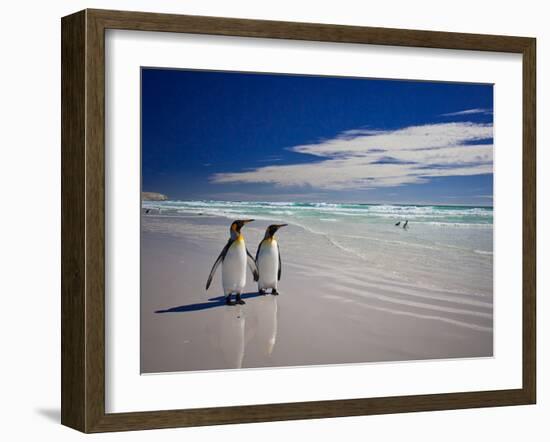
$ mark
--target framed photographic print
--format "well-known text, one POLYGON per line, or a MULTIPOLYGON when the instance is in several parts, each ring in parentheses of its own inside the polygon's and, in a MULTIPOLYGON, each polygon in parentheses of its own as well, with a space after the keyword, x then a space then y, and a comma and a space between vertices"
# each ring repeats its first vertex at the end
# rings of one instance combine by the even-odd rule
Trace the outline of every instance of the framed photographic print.
POLYGON ((535 39, 530 38, 96 10, 87 10, 62 18, 62 423, 85 432, 96 432, 528 404, 536 403, 535 307, 536 277, 535 39))

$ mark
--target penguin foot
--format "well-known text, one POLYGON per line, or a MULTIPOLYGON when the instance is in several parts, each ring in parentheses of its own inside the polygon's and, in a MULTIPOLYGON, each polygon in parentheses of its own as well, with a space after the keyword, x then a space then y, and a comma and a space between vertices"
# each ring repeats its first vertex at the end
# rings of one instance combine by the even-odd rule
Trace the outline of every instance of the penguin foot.
POLYGON ((236 305, 236 303, 231 300, 231 295, 230 295, 226 297, 225 302, 226 305, 231 306, 236 305))
POLYGON ((266 290, 262 289, 260 289, 259 292, 260 295, 265 295, 267 294, 266 290))
POLYGON ((279 294, 279 293, 276 289, 272 289, 271 295, 272 294, 274 296, 278 296, 279 294))
POLYGON ((243 305, 245 304, 245 301, 241 299, 241 295, 239 294, 237 294, 236 297, 236 304, 243 305))

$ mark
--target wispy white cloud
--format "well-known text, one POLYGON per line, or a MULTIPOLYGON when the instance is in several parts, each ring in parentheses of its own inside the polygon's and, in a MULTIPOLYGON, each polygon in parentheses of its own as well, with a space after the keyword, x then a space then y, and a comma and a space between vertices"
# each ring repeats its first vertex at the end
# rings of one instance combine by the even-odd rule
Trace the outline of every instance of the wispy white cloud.
POLYGON ((223 201, 227 200, 234 201, 268 201, 279 202, 300 201, 300 200, 309 202, 316 200, 326 202, 330 199, 330 193, 324 192, 306 192, 302 193, 298 192, 287 192, 265 193, 237 192, 222 192, 218 193, 209 193, 203 198, 223 201))
POLYGON ((493 145, 482 143, 492 138, 493 130, 492 124, 478 124, 465 122, 434 124, 408 127, 389 131, 356 130, 343 132, 334 138, 311 144, 294 146, 289 149, 294 152, 319 157, 318 161, 304 164, 272 165, 241 172, 218 173, 211 176, 211 181, 217 183, 269 183, 280 186, 302 186, 326 190, 365 189, 396 186, 429 182, 429 178, 447 176, 462 176, 492 173, 493 157, 493 145))
POLYGON ((266 157, 268 158, 258 160, 258 162, 262 162, 266 163, 271 162, 275 162, 282 161, 282 158, 280 157, 269 156, 271 157, 266 157))
POLYGON ((474 109, 470 109, 454 112, 441 114, 441 116, 460 116, 476 114, 491 114, 492 110, 484 108, 472 108, 474 109))

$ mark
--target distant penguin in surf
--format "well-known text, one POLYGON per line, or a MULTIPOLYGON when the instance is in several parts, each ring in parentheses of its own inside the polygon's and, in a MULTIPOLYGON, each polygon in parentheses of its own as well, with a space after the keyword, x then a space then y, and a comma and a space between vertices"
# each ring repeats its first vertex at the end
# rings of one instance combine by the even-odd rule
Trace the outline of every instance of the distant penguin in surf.
POLYGON ((145 212, 145 214, 149 214, 150 213, 150 209, 146 209, 145 212))
POLYGON ((408 221, 407 219, 404 225, 403 224, 403 229, 407 229, 408 227, 408 221))
POLYGON ((395 225, 396 226, 400 226, 401 222, 402 221, 398 221, 395 225))
POLYGON ((274 236, 278 229, 288 224, 273 224, 267 228, 263 239, 259 244, 256 255, 256 263, 259 271, 258 288, 260 294, 265 295, 267 289, 271 289, 271 294, 275 296, 279 294, 277 290, 278 282, 281 277, 281 258, 279 246, 274 236))
POLYGON ((241 298, 242 292, 246 283, 246 271, 247 263, 252 273, 255 281, 258 281, 258 272, 255 260, 247 249, 245 243, 241 230, 244 225, 255 220, 250 219, 248 220, 237 220, 232 223, 230 227, 230 238, 213 265, 206 284, 207 291, 214 275, 220 263, 222 264, 222 285, 225 297, 225 301, 227 305, 246 304, 241 298), (235 304, 231 300, 231 294, 235 294, 236 298, 235 304))

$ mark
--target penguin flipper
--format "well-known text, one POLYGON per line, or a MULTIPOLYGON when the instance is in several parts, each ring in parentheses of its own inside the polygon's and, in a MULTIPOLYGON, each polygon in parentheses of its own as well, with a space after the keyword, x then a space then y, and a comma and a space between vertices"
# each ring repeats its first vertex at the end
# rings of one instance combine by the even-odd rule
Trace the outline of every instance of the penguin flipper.
POLYGON ((219 265, 224 259, 230 247, 234 240, 230 239, 226 245, 222 250, 220 254, 216 260, 212 268, 206 283, 206 289, 207 291, 212 281, 214 275, 219 265))
POLYGON ((281 259, 280 248, 278 243, 277 242, 278 258, 278 280, 282 279, 281 278, 282 266, 281 259))
POLYGON ((259 273, 257 268, 256 261, 254 258, 246 248, 248 266, 249 266, 251 271, 253 275, 254 281, 258 281, 259 279, 259 273))
POLYGON ((264 240, 262 240, 259 244, 257 248, 256 256, 255 257, 255 261, 257 262, 259 255, 260 249, 262 245, 264 240))

